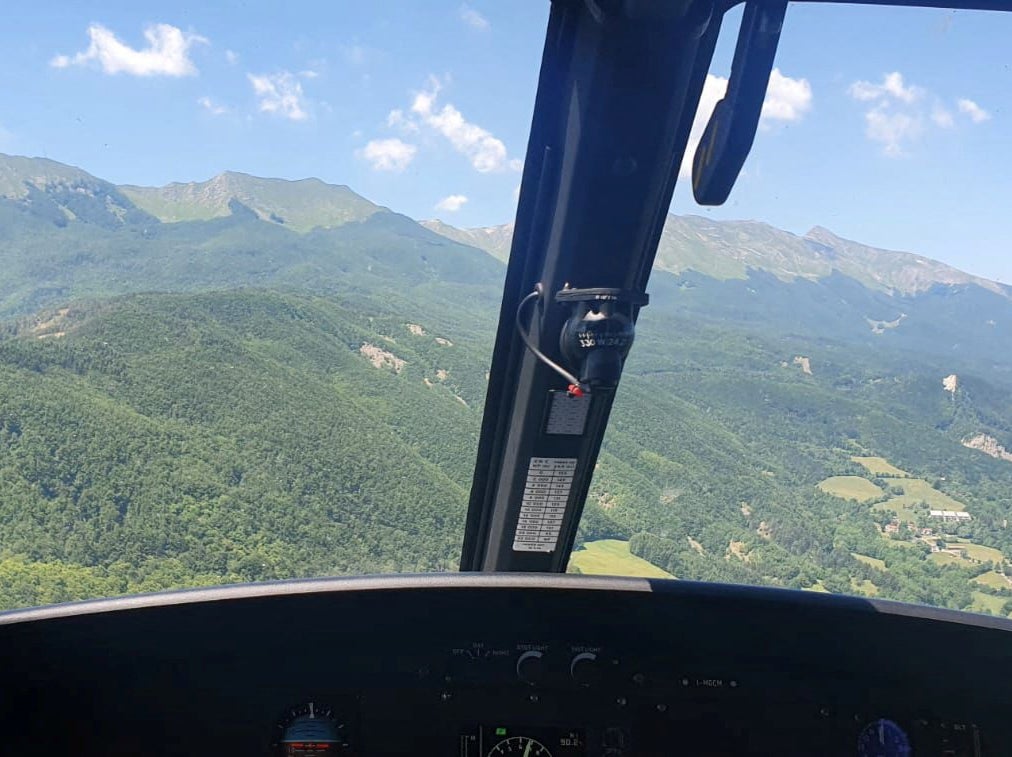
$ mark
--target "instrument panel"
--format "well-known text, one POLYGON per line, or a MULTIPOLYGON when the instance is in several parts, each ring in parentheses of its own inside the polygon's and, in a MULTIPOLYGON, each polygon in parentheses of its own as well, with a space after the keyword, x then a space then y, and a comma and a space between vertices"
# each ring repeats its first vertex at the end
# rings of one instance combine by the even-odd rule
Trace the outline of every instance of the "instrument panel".
POLYGON ((755 588, 566 576, 458 576, 396 577, 283 583, 139 597, 0 615, 0 727, 6 745, 0 752, 27 755, 349 755, 439 755, 445 757, 568 757, 737 754, 979 757, 1012 753, 1012 732, 1006 714, 1012 704, 1012 625, 1002 620, 863 600, 755 588))
POLYGON ((555 728, 547 727, 538 728, 497 725, 464 729, 460 735, 459 752, 460 757, 581 757, 586 754, 584 732, 580 729, 555 728))

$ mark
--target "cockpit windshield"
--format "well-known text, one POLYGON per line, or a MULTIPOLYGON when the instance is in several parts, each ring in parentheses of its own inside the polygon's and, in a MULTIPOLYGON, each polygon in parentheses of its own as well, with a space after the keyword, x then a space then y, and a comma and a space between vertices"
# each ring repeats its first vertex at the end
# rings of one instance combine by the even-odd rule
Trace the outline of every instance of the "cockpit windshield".
MULTIPOLYGON (((483 422, 508 263, 520 271, 527 248, 513 237, 521 193, 544 192, 524 172, 550 4, 467 2, 331 4, 285 12, 245 5, 26 7, 0 27, 0 591, 0 610, 185 587, 347 574, 458 570, 483 422)), ((1008 128, 1012 82, 1006 54, 1012 18, 995 12, 801 3, 788 7, 751 150, 725 204, 703 207, 693 199, 693 160, 715 107, 728 94, 742 7, 728 11, 701 94, 647 288, 569 559, 567 571, 764 585, 893 599, 1012 616, 1012 285, 1008 128)), ((637 170, 630 158, 607 166, 621 178, 637 170)), ((535 528, 552 519, 547 494, 535 528)), ((558 465, 541 478, 554 487, 558 465)))

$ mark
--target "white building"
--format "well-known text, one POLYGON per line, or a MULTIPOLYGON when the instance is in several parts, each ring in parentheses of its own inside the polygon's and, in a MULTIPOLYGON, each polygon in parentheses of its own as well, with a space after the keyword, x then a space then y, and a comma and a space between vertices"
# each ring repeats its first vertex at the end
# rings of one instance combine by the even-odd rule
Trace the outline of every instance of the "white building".
POLYGON ((965 511, 939 510, 930 510, 930 517, 934 518, 938 518, 946 522, 951 522, 970 521, 971 517, 969 513, 965 511))

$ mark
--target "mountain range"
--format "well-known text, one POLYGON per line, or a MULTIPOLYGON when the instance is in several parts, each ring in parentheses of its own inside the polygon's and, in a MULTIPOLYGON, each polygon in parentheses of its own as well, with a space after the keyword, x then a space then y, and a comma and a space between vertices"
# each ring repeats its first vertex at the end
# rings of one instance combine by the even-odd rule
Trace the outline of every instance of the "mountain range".
MULTIPOLYGON (((286 181, 226 173, 207 181, 156 188, 118 186, 54 161, 0 156, 0 581, 0 604, 7 606, 204 583, 379 570, 452 570, 459 542, 512 226, 460 230, 436 220, 421 223, 319 180, 286 181)), ((694 216, 669 216, 658 250, 654 274, 581 527, 583 553, 608 540, 675 576, 861 593, 1008 614, 1005 557, 1012 554, 1008 520, 1012 499, 1012 342, 1010 289, 916 255, 871 248, 816 228, 801 237, 758 222, 717 222, 694 216), (930 520, 929 509, 968 511, 973 518, 949 528, 930 520)))
MULTIPOLYGON (((668 215, 655 258, 655 269, 677 274, 691 271, 716 279, 747 279, 751 270, 768 272, 787 283, 798 279, 819 280, 836 273, 852 278, 870 289, 891 294, 910 295, 930 290, 934 286, 974 285, 1007 297, 1012 296, 1012 288, 987 279, 969 274, 940 262, 916 254, 879 249, 841 238, 821 227, 815 227, 801 237, 757 221, 715 221, 695 215, 668 215)), ((500 260, 507 260, 512 240, 513 224, 463 229, 453 227, 439 220, 421 221, 423 226, 452 240, 482 249, 500 260)))
MULTIPOLYGON (((263 221, 303 233, 363 222, 378 213, 390 213, 346 187, 327 184, 317 179, 289 180, 260 178, 229 171, 204 182, 173 183, 163 187, 114 186, 79 169, 44 159, 0 155, 0 199, 37 216, 58 209, 64 220, 78 219, 111 227, 153 218, 165 224, 226 218, 237 212, 251 212, 263 221)), ((656 253, 655 269, 677 274, 692 271, 717 280, 747 279, 750 271, 765 271, 788 283, 797 279, 820 280, 838 272, 873 290, 892 294, 909 295, 928 291, 935 285, 956 286, 974 285, 1009 298, 1012 288, 915 254, 879 249, 841 238, 818 226, 801 237, 757 221, 714 221, 702 217, 669 215, 656 253)), ((505 262, 512 242, 513 224, 463 229, 435 220, 423 220, 419 225, 455 242, 480 249, 505 262)))

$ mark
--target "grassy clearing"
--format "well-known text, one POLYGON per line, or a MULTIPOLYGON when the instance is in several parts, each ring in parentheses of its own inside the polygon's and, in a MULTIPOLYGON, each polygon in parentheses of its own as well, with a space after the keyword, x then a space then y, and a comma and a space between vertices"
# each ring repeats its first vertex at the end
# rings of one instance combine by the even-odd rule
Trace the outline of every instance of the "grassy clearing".
POLYGON ((1007 598, 988 594, 983 592, 975 591, 972 594, 973 601, 970 608, 972 611, 983 612, 988 612, 999 615, 1005 615, 1003 608, 1007 598))
POLYGON ((672 578, 671 574, 636 556, 629 553, 629 545, 626 541, 610 539, 586 542, 584 548, 573 552, 570 559, 570 567, 578 568, 583 574, 643 577, 650 578, 672 578))
POLYGON ((966 509, 962 503, 946 494, 933 488, 928 482, 922 479, 906 478, 889 483, 903 490, 903 494, 888 500, 904 506, 912 505, 922 501, 932 509, 962 511, 966 509))
POLYGON ((818 484, 818 488, 825 493, 844 499, 855 500, 859 502, 864 502, 880 498, 886 494, 882 489, 868 480, 858 476, 834 476, 826 479, 818 484))
MULTIPOLYGON (((915 523, 918 515, 913 506, 923 503, 930 509, 943 510, 962 511, 966 509, 963 503, 932 487, 930 483, 923 479, 910 477, 910 474, 894 466, 884 458, 875 456, 852 456, 850 460, 861 465, 872 474, 890 478, 889 484, 900 489, 902 494, 892 496, 887 501, 875 504, 874 509, 884 511, 894 511, 900 520, 910 523, 915 523)), ((866 481, 855 476, 829 478, 819 485, 825 492, 839 496, 846 496, 824 488, 825 483, 842 479, 866 481)), ((838 491, 844 491, 846 484, 842 482, 837 485, 838 491)), ((878 490, 876 486, 870 482, 864 482, 878 490)), ((855 499, 854 495, 845 498, 855 499)), ((873 495, 866 498, 873 499, 873 495)))
POLYGON ((994 548, 959 540, 958 542, 949 542, 950 546, 964 550, 970 559, 980 562, 1001 562, 1004 558, 1002 552, 994 548))
POLYGON ((885 458, 872 456, 852 456, 851 461, 859 464, 866 468, 871 474, 876 475, 895 477, 909 477, 908 473, 890 464, 885 458))
POLYGON ((913 478, 896 478, 891 481, 889 485, 901 488, 904 494, 894 496, 884 502, 875 504, 873 509, 887 511, 895 511, 900 520, 910 523, 916 523, 918 512, 913 508, 920 503, 925 503, 929 509, 961 511, 965 510, 963 503, 935 489, 926 480, 913 478))
POLYGON ((809 587, 802 590, 806 591, 811 591, 821 593, 830 593, 828 589, 825 587, 820 579, 816 581, 816 583, 809 587))
POLYGON ((858 595, 872 597, 877 596, 879 593, 879 587, 871 581, 866 579, 860 581, 851 577, 850 582, 851 593, 858 595))
POLYGON ((929 555, 928 559, 933 562, 939 565, 946 565, 955 564, 964 566, 973 564, 970 561, 949 553, 943 552, 937 552, 929 555))
POLYGON ((918 513, 908 506, 896 501, 899 498, 894 498, 884 502, 873 505, 873 510, 890 511, 894 512, 899 520, 911 524, 916 523, 918 513))
POLYGON ((851 553, 854 558, 861 562, 879 570, 883 571, 887 570, 885 561, 884 560, 857 553, 851 553))
POLYGON ((994 571, 989 571, 974 578, 973 582, 983 586, 995 589, 1007 589, 1012 588, 1012 584, 1001 574, 994 571))

